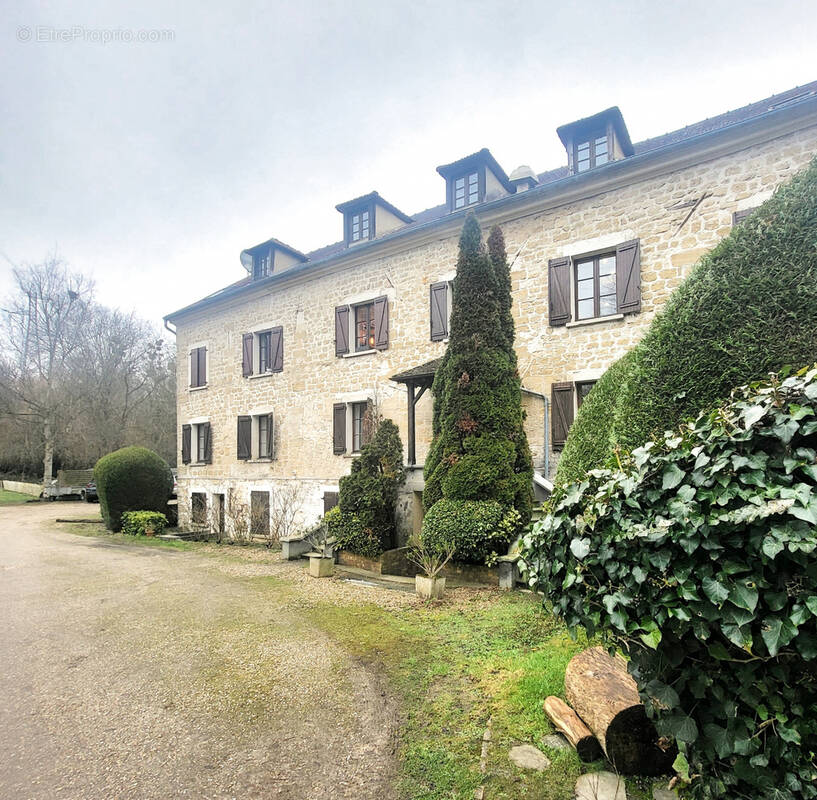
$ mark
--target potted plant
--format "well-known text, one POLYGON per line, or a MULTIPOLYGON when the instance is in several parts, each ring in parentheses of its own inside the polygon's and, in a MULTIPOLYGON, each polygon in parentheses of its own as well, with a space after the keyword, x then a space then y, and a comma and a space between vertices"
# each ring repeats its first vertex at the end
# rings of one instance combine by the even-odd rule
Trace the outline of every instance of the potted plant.
POLYGON ((445 577, 440 575, 445 566, 453 557, 455 550, 455 544, 451 543, 447 544, 443 550, 430 549, 421 539, 416 539, 411 542, 408 558, 421 569, 422 574, 415 575, 415 588, 417 596, 425 600, 442 598, 445 588, 445 577))
POLYGON ((332 542, 328 538, 328 533, 326 525, 322 524, 308 537, 314 549, 307 554, 309 558, 309 572, 311 576, 320 578, 334 575, 334 555, 332 542))

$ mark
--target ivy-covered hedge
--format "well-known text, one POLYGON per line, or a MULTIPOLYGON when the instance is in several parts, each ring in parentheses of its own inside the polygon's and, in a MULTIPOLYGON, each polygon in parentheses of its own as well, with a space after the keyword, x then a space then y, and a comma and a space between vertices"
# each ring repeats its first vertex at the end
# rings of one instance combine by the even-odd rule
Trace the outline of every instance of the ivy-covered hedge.
POLYGON ((149 529, 157 536, 163 533, 167 525, 167 519, 165 515, 161 513, 152 511, 130 511, 122 513, 122 532, 131 535, 145 535, 149 529))
POLYGON ((550 512, 524 539, 523 552, 531 586, 540 589, 571 628, 582 627, 625 652, 649 713, 654 717, 660 733, 676 737, 681 753, 675 766, 689 783, 688 796, 707 799, 724 797, 787 800, 817 797, 817 394, 816 368, 781 381, 736 389, 731 402, 632 452, 621 471, 593 470, 583 482, 566 486, 550 512))
POLYGON ((663 311, 656 316, 621 374, 610 428, 603 430, 611 418, 599 419, 592 405, 583 403, 572 426, 556 480, 576 478, 592 468, 603 466, 617 445, 625 449, 636 447, 728 397, 732 387, 755 381, 786 366, 798 369, 812 362, 817 348, 817 159, 737 227, 697 264, 687 279, 672 294, 663 311), (585 445, 595 437, 608 445, 605 449, 585 445), (574 446, 570 439, 577 438, 582 442, 574 446))
POLYGON ((382 553, 384 549, 380 538, 371 527, 365 527, 358 515, 352 512, 342 512, 338 505, 326 513, 324 517, 328 536, 336 539, 336 547, 368 558, 377 559, 382 553))
POLYGON ((146 448, 131 446, 113 452, 101 458, 93 468, 102 515, 108 529, 118 532, 122 527, 122 512, 142 510, 161 512, 165 511, 173 486, 173 477, 170 466, 156 453, 146 448))
POLYGON ((494 501, 452 500, 444 498, 435 503, 424 518, 420 540, 430 552, 444 553, 451 542, 456 546, 453 558, 455 562, 478 564, 490 563, 506 552, 518 529, 520 516, 515 508, 494 501))

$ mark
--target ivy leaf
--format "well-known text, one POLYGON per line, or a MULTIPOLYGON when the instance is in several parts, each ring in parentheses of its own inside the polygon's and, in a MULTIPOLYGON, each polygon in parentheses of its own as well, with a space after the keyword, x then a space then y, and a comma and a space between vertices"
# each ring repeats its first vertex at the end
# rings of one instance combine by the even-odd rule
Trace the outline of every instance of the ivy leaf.
POLYGON ((766 645, 771 656, 776 656, 780 648, 788 644, 794 637, 797 633, 797 629, 786 620, 777 617, 765 619, 761 631, 761 635, 766 645))
POLYGON ((571 540, 570 549, 575 558, 576 558, 580 561, 584 559, 590 552, 590 540, 587 538, 575 538, 571 540))
POLYGON ((641 641, 648 647, 654 650, 656 650, 662 639, 662 635, 660 630, 654 621, 650 620, 641 625, 645 632, 640 635, 641 641))
POLYGON ((784 549, 784 545, 782 544, 776 539, 771 536, 766 536, 763 541, 762 550, 763 552, 768 558, 773 559, 784 549))
POLYGON ((680 484, 684 477, 684 473, 677 465, 673 463, 666 468, 663 473, 663 482, 662 487, 664 490, 676 488, 680 484))
POLYGON ((747 430, 760 420, 766 413, 767 409, 763 404, 757 404, 746 408, 742 414, 745 423, 745 427, 747 430))
POLYGON ((729 594, 729 601, 738 607, 753 612, 757 605, 758 597, 758 593, 757 589, 742 583, 736 583, 729 594))
POLYGON ((698 729, 696 723, 691 717, 684 715, 680 715, 672 718, 670 723, 671 729, 676 739, 689 744, 695 741, 698 737, 698 729))
POLYGON ((729 596, 729 591, 726 586, 714 579, 705 576, 702 583, 703 590, 707 597, 716 605, 721 605, 729 596))
POLYGON ((805 605, 814 616, 817 616, 817 596, 813 595, 805 599, 805 605))
POLYGON ((682 780, 683 782, 688 783, 690 782, 689 765, 687 758, 682 752, 679 752, 674 761, 672 767, 682 780))
POLYGON ((660 710, 671 710, 677 707, 680 703, 680 699, 676 691, 671 687, 657 680, 651 680, 645 688, 645 691, 655 707, 660 710))

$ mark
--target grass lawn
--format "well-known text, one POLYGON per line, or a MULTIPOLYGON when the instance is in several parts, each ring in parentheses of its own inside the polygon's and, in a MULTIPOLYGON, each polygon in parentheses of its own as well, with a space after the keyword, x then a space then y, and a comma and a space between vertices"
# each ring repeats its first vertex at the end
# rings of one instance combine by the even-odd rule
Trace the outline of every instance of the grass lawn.
POLYGON ((23 503, 28 501, 34 499, 31 495, 0 489, 0 505, 23 503))
MULTIPOLYGON (((414 800, 471 799, 477 786, 485 785, 485 798, 571 800, 577 777, 584 771, 610 768, 602 763, 583 765, 573 750, 554 750, 544 745, 541 737, 554 731, 542 711, 542 702, 549 693, 563 697, 565 665, 574 654, 588 645, 584 638, 574 642, 560 623, 542 609, 539 600, 530 594, 465 591, 450 592, 444 602, 395 611, 370 605, 357 607, 319 606, 309 612, 314 622, 363 660, 383 668, 403 708, 400 750, 403 795, 414 800), (525 742, 541 748, 554 763, 544 774, 517 769, 508 759, 509 748, 525 742), (479 772, 481 743, 489 718, 492 722, 492 740, 485 776, 479 772)), ((651 798, 651 782, 628 781, 629 798, 651 798)))

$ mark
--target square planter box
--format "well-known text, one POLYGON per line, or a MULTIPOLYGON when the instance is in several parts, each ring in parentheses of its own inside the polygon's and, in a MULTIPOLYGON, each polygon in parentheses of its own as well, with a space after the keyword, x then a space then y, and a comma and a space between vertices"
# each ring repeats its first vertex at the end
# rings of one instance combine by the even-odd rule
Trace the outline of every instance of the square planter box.
POLYGON ((422 599, 441 599, 444 593, 445 587, 445 577, 439 577, 431 578, 419 574, 415 576, 416 594, 422 599))
POLYGON ((309 555, 309 574, 314 577, 328 577, 334 575, 334 559, 320 555, 309 555))

